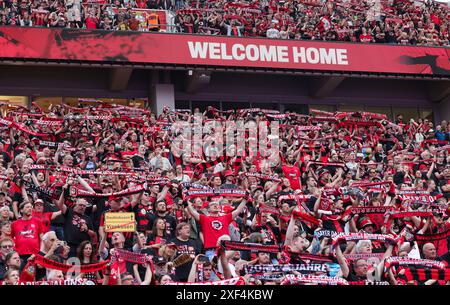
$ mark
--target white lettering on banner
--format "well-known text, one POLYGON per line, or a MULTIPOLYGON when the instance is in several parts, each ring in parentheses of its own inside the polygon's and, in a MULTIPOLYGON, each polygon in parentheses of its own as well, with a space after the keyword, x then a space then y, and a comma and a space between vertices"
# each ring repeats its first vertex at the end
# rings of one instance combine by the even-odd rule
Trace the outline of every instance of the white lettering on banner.
POLYGON ((320 48, 319 50, 320 54, 320 58, 323 59, 326 64, 336 64, 336 54, 335 49, 329 49, 329 51, 327 54, 326 49, 320 48))
POLYGON ((239 60, 244 60, 245 58, 244 52, 245 48, 242 44, 234 44, 232 47, 232 55, 234 59, 239 60), (238 48, 240 51, 240 55, 237 54, 238 48))
POLYGON ((248 60, 253 61, 258 61, 259 59, 259 50, 257 46, 252 44, 248 45, 247 44, 246 51, 246 56, 248 60))
POLYGON ((338 65, 348 65, 347 52, 347 50, 345 49, 337 49, 337 53, 338 65))
POLYGON ((188 44, 192 59, 193 58, 197 58, 206 59, 207 55, 208 45, 208 43, 204 44, 197 42, 196 41, 194 46, 194 42, 189 41, 188 44))
POLYGON ((299 63, 322 64, 329 64, 348 65, 347 54, 347 49, 337 49, 329 48, 331 49, 319 48, 320 49, 313 48, 309 48, 305 49, 305 47, 293 47, 293 58, 295 63, 299 63))
POLYGON ((316 64, 320 62, 319 54, 318 50, 314 48, 308 48, 307 51, 307 61, 312 64, 316 64))
POLYGON ((274 46, 269 46, 269 48, 261 48, 261 61, 276 61, 277 55, 277 48, 274 46))
POLYGON ((209 57, 212 59, 221 59, 221 53, 220 44, 218 43, 209 43, 209 57))
POLYGON ((279 46, 278 48, 277 46, 277 50, 278 60, 280 62, 289 62, 288 47, 284 46, 279 46))
MULTIPOLYGON (((227 45, 227 43, 207 42, 198 42, 188 41, 189 52, 192 58, 197 59, 230 60, 235 60, 239 61, 246 60, 254 62, 260 61, 263 62, 271 62, 290 63, 289 47, 285 46, 263 45, 249 44, 245 46, 241 44, 237 44, 227 45), (231 54, 229 53, 231 48, 231 54)), ((318 48, 292 47, 292 56, 294 63, 330 65, 348 65, 347 49, 323 48, 318 48)))
POLYGON ((226 44, 225 43, 221 43, 222 57, 222 59, 227 60, 231 60, 234 58, 231 55, 227 54, 226 44))

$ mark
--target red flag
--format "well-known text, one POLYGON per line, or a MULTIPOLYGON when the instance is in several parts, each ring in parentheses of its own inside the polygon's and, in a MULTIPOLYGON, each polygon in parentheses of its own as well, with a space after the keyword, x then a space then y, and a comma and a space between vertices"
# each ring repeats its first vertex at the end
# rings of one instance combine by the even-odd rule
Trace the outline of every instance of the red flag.
POLYGON ((28 282, 29 281, 35 281, 36 266, 35 265, 33 261, 28 261, 22 272, 21 272, 19 280, 22 281, 28 282))
POLYGON ((331 21, 329 17, 328 16, 324 16, 322 17, 321 17, 317 26, 317 27, 320 32, 321 33, 325 32, 331 29, 331 21))

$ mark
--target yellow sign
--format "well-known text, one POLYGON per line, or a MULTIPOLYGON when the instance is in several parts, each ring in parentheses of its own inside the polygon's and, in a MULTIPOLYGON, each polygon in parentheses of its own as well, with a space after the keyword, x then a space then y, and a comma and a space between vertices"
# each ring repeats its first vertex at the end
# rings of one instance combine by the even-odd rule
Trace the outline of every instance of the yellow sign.
POLYGON ((135 213, 124 213, 110 212, 106 212, 105 215, 105 228, 106 232, 135 232, 136 230, 135 213))

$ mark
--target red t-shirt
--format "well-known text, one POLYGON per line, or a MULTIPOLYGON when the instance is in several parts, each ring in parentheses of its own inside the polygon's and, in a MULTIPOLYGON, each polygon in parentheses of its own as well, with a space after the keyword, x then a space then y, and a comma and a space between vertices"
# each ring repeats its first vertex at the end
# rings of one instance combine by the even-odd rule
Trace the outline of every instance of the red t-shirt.
POLYGON ((97 29, 97 27, 98 19, 94 17, 89 17, 85 19, 86 27, 88 29, 97 29))
POLYGON ((39 234, 43 233, 41 223, 39 219, 32 217, 31 219, 27 220, 20 219, 13 222, 11 226, 11 234, 14 239, 15 237, 15 248, 19 255, 24 255, 37 254, 40 249, 40 239, 39 234))
POLYGON ((372 35, 370 34, 361 34, 360 37, 360 41, 363 42, 370 42, 372 39, 372 35))
POLYGON ((299 167, 294 165, 292 166, 287 165, 283 165, 282 168, 283 172, 285 176, 290 182, 291 188, 294 190, 300 189, 300 182, 299 180, 301 176, 301 173, 299 167))
POLYGON ((42 233, 46 233, 46 232, 50 231, 51 221, 51 217, 52 219, 53 212, 49 212, 39 213, 33 211, 33 217, 37 219, 41 222, 42 229, 42 233))
POLYGON ((116 259, 111 265, 111 270, 109 278, 109 282, 108 285, 118 285, 118 280, 121 274, 125 272, 127 272, 126 265, 126 261, 121 258, 116 259))
POLYGON ((223 235, 229 234, 228 226, 232 221, 232 212, 222 216, 206 216, 200 213, 200 224, 204 237, 204 248, 206 249, 211 248, 215 248, 217 244, 217 240, 223 235))

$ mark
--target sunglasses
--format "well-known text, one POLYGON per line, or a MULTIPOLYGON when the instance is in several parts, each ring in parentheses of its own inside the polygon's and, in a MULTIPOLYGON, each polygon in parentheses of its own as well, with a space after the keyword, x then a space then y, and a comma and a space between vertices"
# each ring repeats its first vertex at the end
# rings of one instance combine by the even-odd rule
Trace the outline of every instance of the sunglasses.
POLYGON ((12 245, 2 245, 1 248, 4 249, 10 249, 15 247, 12 245))

